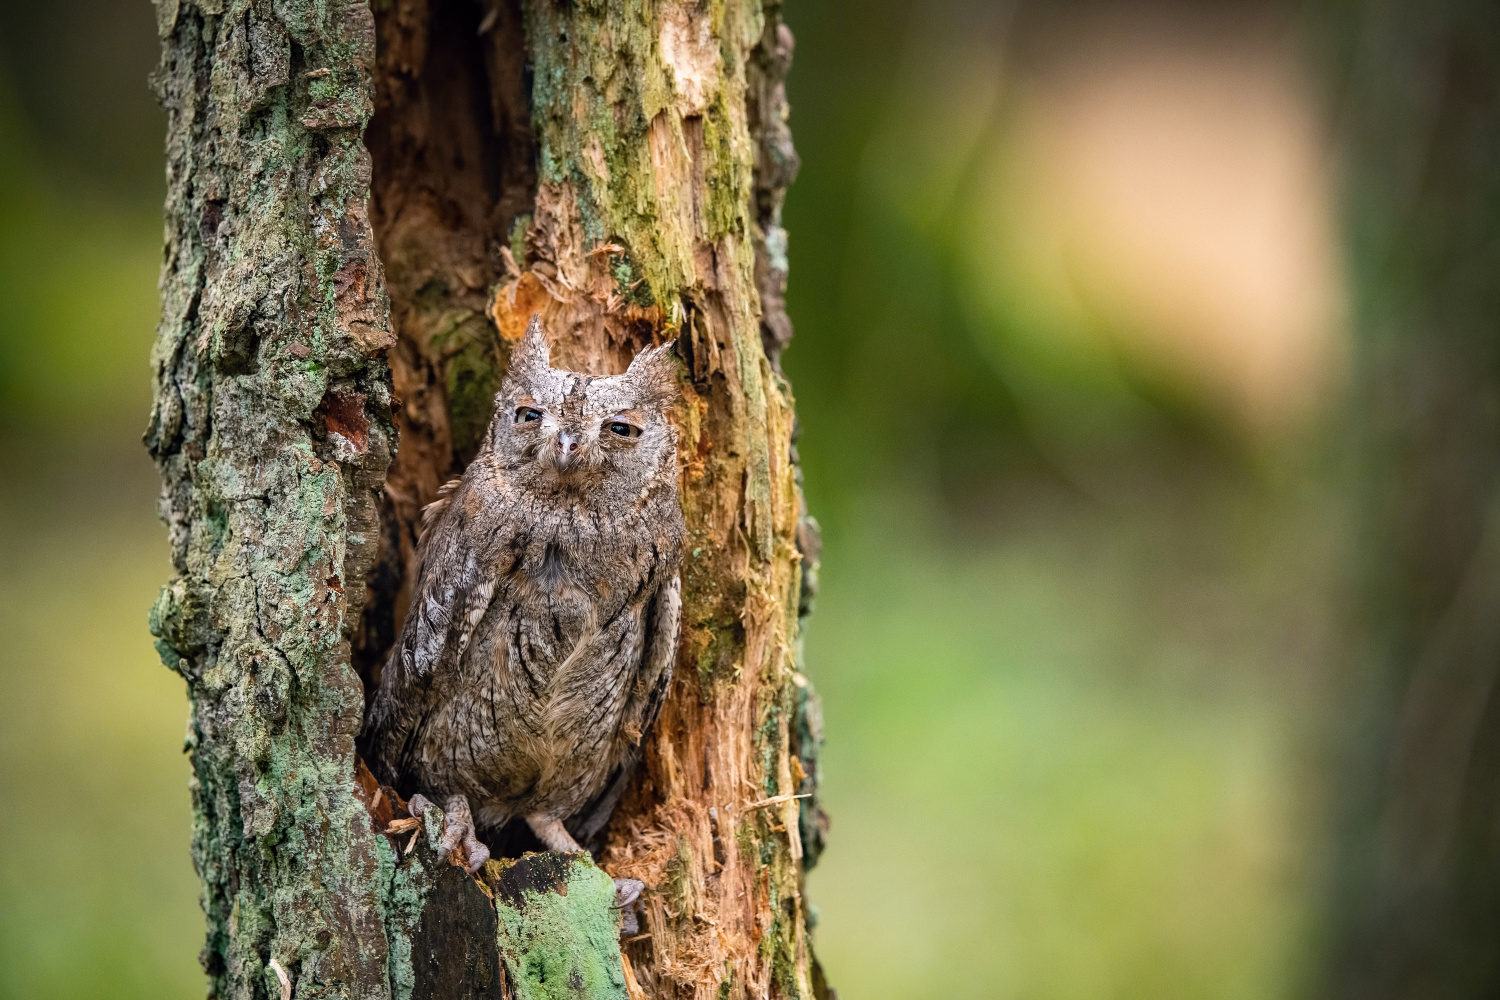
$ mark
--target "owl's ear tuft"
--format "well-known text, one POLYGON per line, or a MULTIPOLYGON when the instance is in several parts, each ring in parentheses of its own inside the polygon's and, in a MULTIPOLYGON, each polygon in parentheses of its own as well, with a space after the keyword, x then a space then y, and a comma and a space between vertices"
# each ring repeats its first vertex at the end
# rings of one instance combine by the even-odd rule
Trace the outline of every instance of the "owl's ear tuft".
POLYGON ((512 352, 506 378, 520 386, 531 385, 546 375, 550 365, 550 349, 542 331, 538 315, 534 314, 531 318, 525 333, 512 352))
POLYGON ((679 393, 678 370, 674 340, 661 346, 644 348, 632 361, 625 374, 626 379, 634 386, 643 405, 667 405, 677 398, 679 393))

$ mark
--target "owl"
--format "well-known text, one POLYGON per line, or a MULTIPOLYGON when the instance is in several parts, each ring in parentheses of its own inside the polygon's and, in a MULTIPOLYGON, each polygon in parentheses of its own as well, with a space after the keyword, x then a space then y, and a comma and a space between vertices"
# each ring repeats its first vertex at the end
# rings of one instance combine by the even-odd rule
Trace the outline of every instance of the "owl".
POLYGON ((627 781, 668 687, 678 637, 683 520, 679 501, 675 433, 664 412, 677 394, 677 369, 671 346, 643 350, 621 375, 599 377, 552 368, 538 321, 533 316, 495 399, 495 413, 477 458, 424 512, 417 553, 418 573, 410 608, 371 705, 363 744, 376 774, 413 798, 411 812, 420 817, 431 795, 444 805, 443 855, 462 850, 471 873, 490 856, 478 835, 520 816, 548 849, 571 851, 603 829, 627 781))

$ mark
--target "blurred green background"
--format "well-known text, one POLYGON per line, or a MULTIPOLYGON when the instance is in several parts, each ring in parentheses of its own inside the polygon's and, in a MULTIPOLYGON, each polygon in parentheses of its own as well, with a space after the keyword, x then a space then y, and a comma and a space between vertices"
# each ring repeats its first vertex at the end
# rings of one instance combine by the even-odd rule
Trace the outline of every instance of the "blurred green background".
MULTIPOLYGON (((1407 685, 1471 552, 1486 537, 1494 394, 1495 59, 1482 5, 791 0, 785 15, 797 35, 792 124, 803 162, 785 220, 792 235, 791 312, 798 334, 786 358, 801 421, 808 501, 826 529, 822 593, 807 636, 807 665, 824 698, 830 848, 809 879, 824 967, 844 997, 1282 998, 1494 995, 1485 971, 1446 978, 1441 954, 1411 960, 1367 990, 1351 971, 1369 954, 1403 954, 1402 840, 1383 839, 1381 818, 1406 801, 1382 777, 1397 759, 1407 685), (1404 576, 1390 544, 1400 525, 1439 524, 1450 555, 1404 576)), ((196 883, 189 861, 185 692, 156 661, 145 612, 169 573, 153 473, 139 440, 149 402, 147 354, 157 313, 163 121, 146 86, 157 42, 149 6, 100 0, 0 5, 0 997, 195 997, 202 992, 196 883)), ((1489 684, 1496 651, 1459 635, 1452 660, 1479 663, 1452 692, 1476 706, 1458 757, 1430 765, 1468 789, 1489 745, 1489 684)), ((1461 907, 1442 891, 1421 895, 1420 915, 1457 943, 1495 927, 1494 864, 1472 851, 1484 873, 1461 907)), ((1402 536, 1424 558, 1431 549, 1417 527, 1402 536)), ((1448 865, 1423 885, 1461 882, 1448 865)))

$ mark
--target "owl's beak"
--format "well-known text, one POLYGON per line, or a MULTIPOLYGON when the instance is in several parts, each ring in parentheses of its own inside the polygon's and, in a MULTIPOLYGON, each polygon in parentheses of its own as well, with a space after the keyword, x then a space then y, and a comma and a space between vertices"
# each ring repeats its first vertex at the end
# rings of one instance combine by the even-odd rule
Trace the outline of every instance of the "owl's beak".
POLYGON ((556 438, 556 465, 559 471, 567 472, 573 465, 579 456, 580 440, 578 434, 560 430, 556 438))

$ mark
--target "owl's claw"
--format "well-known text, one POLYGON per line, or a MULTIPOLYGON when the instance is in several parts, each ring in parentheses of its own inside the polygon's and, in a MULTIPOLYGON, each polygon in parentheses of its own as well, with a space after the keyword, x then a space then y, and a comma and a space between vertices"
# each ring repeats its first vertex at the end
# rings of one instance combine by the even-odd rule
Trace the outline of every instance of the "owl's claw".
MULTIPOLYGON (((469 874, 474 874, 490 857, 490 851, 477 837, 469 805, 465 796, 460 793, 447 797, 444 813, 444 827, 439 846, 438 854, 440 861, 446 861, 461 849, 465 867, 469 874)), ((429 809, 435 808, 434 804, 419 792, 409 800, 408 809, 413 816, 421 817, 429 809)))
POLYGON ((615 907, 623 909, 630 906, 638 900, 645 887, 644 882, 631 878, 616 878, 614 882, 616 893, 615 907))
POLYGON ((620 931, 620 937, 634 936, 639 932, 638 901, 645 885, 642 881, 630 878, 618 878, 614 880, 616 894, 615 907, 623 912, 620 931))

